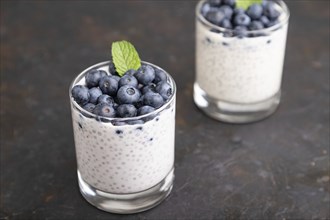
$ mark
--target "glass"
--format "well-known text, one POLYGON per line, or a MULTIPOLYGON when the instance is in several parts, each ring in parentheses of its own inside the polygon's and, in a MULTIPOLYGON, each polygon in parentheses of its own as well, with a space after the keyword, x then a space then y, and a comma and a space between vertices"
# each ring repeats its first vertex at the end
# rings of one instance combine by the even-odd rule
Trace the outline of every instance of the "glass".
POLYGON ((218 120, 231 123, 244 123, 251 122, 263 119, 275 112, 280 102, 282 73, 284 60, 287 34, 289 15, 289 10, 283 1, 276 1, 276 7, 283 12, 279 19, 279 23, 271 27, 260 30, 245 32, 251 37, 245 37, 241 38, 233 36, 233 30, 225 29, 212 24, 205 19, 201 13, 201 8, 205 1, 200 1, 196 8, 196 79, 194 85, 194 100, 197 106, 209 116, 218 120))
POLYGON ((175 128, 175 110, 176 86, 172 77, 163 70, 156 66, 146 62, 142 62, 165 72, 168 80, 173 89, 173 93, 168 102, 155 111, 148 114, 132 118, 108 118, 95 115, 85 110, 74 101, 71 95, 71 89, 78 84, 85 84, 84 76, 91 69, 100 69, 108 72, 109 61, 97 64, 85 70, 76 77, 70 87, 70 94, 72 118, 76 153, 78 180, 81 193, 87 201, 98 208, 109 212, 126 214, 140 212, 151 208, 157 205, 167 197, 172 189, 174 177, 174 150, 175 128))

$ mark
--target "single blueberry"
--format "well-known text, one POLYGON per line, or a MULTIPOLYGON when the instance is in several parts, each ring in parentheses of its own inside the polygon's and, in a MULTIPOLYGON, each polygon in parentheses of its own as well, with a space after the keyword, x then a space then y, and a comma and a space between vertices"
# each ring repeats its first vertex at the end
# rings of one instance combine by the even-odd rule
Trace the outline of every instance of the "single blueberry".
POLYGON ((220 23, 220 27, 222 27, 228 29, 232 29, 232 25, 230 20, 229 19, 225 19, 220 23))
POLYGON ((225 5, 232 6, 230 7, 234 8, 236 4, 236 0, 223 0, 223 4, 225 5))
POLYGON ((135 76, 139 82, 140 83, 144 85, 147 85, 153 81, 155 77, 155 71, 153 67, 146 65, 142 65, 137 71, 135 75, 135 76))
POLYGON ((119 83, 119 87, 121 87, 125 85, 129 85, 130 86, 136 87, 138 86, 138 82, 136 78, 132 75, 124 75, 124 76, 120 78, 119 83))
POLYGON ((230 6, 226 5, 224 5, 222 6, 218 9, 224 13, 226 18, 229 19, 231 19, 233 14, 233 10, 230 6))
POLYGON ((153 82, 156 84, 162 81, 166 81, 167 79, 166 73, 164 71, 157 69, 155 69, 155 77, 153 82))
POLYGON ((82 106, 88 103, 90 97, 88 88, 82 85, 78 85, 74 86, 71 92, 72 96, 77 103, 82 106))
POLYGON ((156 84, 152 83, 149 84, 143 87, 142 92, 142 94, 146 94, 148 92, 156 92, 156 84))
POLYGON ((118 116, 123 118, 134 117, 137 115, 137 110, 134 105, 130 104, 122 104, 124 105, 119 105, 117 109, 117 114, 118 116))
POLYGON ((263 16, 265 15, 261 16, 260 20, 266 28, 267 26, 268 28, 268 24, 270 23, 270 21, 267 16, 263 16))
POLYGON ((117 81, 118 82, 120 82, 118 81, 122 78, 116 75, 111 75, 111 77, 117 81))
POLYGON ((251 19, 248 15, 244 14, 237 14, 234 18, 234 24, 237 26, 248 26, 250 24, 251 20, 251 19))
POLYGON ((127 75, 134 76, 134 75, 136 72, 137 71, 133 69, 129 69, 129 70, 125 72, 124 76, 127 75))
POLYGON ((95 105, 91 103, 87 103, 87 104, 83 106, 83 110, 84 109, 87 111, 92 113, 95 107, 95 105))
POLYGON ((264 28, 264 26, 262 22, 260 21, 252 21, 249 26, 249 30, 260 30, 264 28))
POLYGON ((108 69, 110 74, 115 75, 113 74, 117 74, 116 69, 113 62, 111 61, 109 64, 109 68, 108 69))
POLYGON ((116 113, 113 107, 105 103, 100 103, 96 105, 93 111, 94 114, 105 117, 115 117, 116 115, 116 113))
POLYGON ((109 105, 113 106, 114 102, 114 100, 111 96, 104 94, 98 97, 98 103, 105 103, 109 105))
POLYGON ((135 104, 139 99, 141 95, 140 91, 136 88, 132 86, 126 85, 121 87, 120 88, 117 93, 117 98, 119 102, 119 103, 124 104, 135 104))
POLYGON ((208 3, 212 6, 220 6, 222 2, 222 0, 207 0, 208 3))
POLYGON ((170 84, 166 82, 162 82, 158 84, 157 83, 156 90, 163 98, 165 100, 169 99, 172 94, 172 88, 170 84))
POLYGON ((226 16, 225 15, 223 11, 210 11, 206 14, 205 18, 210 22, 216 25, 219 25, 223 19, 225 19, 226 16))
POLYGON ((93 69, 89 71, 88 71, 85 76, 85 79, 87 87, 89 87, 89 88, 98 86, 99 82, 101 78, 107 75, 107 73, 106 72, 102 70, 93 69))
POLYGON ((234 35, 240 38, 246 37, 247 35, 247 27, 243 26, 236 26, 234 30, 234 35))
POLYGON ((208 3, 204 3, 202 7, 201 8, 201 13, 204 17, 211 9, 212 11, 212 6, 208 3))
POLYGON ((118 81, 111 76, 105 76, 102 78, 101 79, 99 83, 99 86, 101 90, 104 94, 107 94, 112 96, 115 95, 118 89, 118 81))
POLYGON ((263 12, 263 14, 267 16, 270 20, 274 20, 278 18, 280 15, 280 13, 276 7, 276 3, 271 1, 268 1, 264 3, 263 12))
POLYGON ((97 87, 92 87, 94 88, 89 89, 90 101, 88 102, 95 104, 97 104, 98 100, 98 98, 102 95, 102 91, 97 87))
POLYGON ((138 115, 141 116, 139 115, 144 115, 149 113, 155 111, 155 108, 150 106, 145 105, 145 106, 140 107, 137 112, 138 115))
POLYGON ((260 18, 262 16, 263 12, 263 7, 259 4, 253 4, 247 9, 246 13, 250 18, 255 20, 260 18))
POLYGON ((143 100, 145 105, 147 105, 151 106, 155 108, 157 108, 161 107, 164 103, 163 97, 159 94, 157 93, 149 92, 144 95, 144 100, 143 100))

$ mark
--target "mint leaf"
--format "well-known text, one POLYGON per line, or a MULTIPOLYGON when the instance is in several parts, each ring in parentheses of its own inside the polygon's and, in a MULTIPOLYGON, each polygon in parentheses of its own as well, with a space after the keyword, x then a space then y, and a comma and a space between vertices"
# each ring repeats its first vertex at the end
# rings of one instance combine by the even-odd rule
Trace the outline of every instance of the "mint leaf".
POLYGON ((125 72, 131 69, 137 70, 141 65, 141 61, 137 52, 135 48, 130 42, 126 41, 118 41, 112 43, 112 48, 111 50, 113 62, 115 66, 116 70, 120 76, 124 76, 125 72))
POLYGON ((236 0, 236 7, 239 8, 243 8, 245 10, 250 6, 253 4, 261 4, 263 0, 236 0))

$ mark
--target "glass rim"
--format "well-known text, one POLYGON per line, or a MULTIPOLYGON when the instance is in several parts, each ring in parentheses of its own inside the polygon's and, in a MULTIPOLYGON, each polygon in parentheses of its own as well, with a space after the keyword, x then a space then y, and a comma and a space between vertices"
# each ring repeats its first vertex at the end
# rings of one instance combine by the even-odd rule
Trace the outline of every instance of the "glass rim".
MULTIPOLYGON (((275 1, 272 1, 281 7, 284 12, 282 18, 280 18, 280 22, 271 27, 265 28, 258 30, 248 30, 244 33, 251 34, 259 34, 267 32, 272 32, 278 29, 284 25, 288 23, 290 16, 290 12, 287 6, 283 0, 279 0, 275 1)), ((195 14, 196 12, 196 18, 200 21, 205 25, 211 28, 219 31, 223 33, 225 32, 230 33, 231 33, 235 30, 216 26, 218 25, 213 24, 206 19, 201 13, 201 8, 206 1, 207 0, 201 0, 197 3, 195 14)))
POLYGON ((143 115, 132 117, 127 118, 111 117, 100 116, 93 113, 89 112, 81 107, 73 98, 71 93, 72 89, 77 83, 77 82, 81 80, 88 71, 92 69, 96 69, 108 65, 109 63, 113 61, 105 61, 98 63, 91 66, 85 69, 74 78, 70 85, 69 90, 69 96, 71 105, 72 105, 81 112, 90 117, 97 119, 103 119, 111 121, 122 122, 139 120, 145 118, 152 116, 161 112, 167 108, 175 99, 176 95, 176 84, 172 76, 166 71, 158 66, 151 63, 145 61, 141 61, 141 64, 146 64, 151 66, 162 71, 166 74, 172 85, 172 89, 173 91, 169 99, 164 104, 164 105, 152 112, 143 115))

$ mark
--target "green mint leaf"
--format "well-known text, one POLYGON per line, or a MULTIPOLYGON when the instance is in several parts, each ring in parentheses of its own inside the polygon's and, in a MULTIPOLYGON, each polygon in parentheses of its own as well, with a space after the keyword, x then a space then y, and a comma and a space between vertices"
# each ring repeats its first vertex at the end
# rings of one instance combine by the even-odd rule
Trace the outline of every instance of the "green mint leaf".
POLYGON ((141 65, 141 61, 137 52, 135 48, 130 42, 126 41, 118 41, 112 43, 112 48, 111 50, 113 62, 115 66, 116 70, 120 76, 124 76, 125 72, 131 69, 137 70, 141 65))
POLYGON ((245 10, 250 6, 253 4, 261 4, 263 0, 236 0, 236 7, 239 8, 243 8, 245 10))

